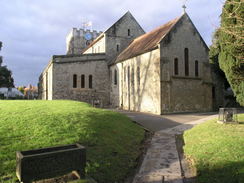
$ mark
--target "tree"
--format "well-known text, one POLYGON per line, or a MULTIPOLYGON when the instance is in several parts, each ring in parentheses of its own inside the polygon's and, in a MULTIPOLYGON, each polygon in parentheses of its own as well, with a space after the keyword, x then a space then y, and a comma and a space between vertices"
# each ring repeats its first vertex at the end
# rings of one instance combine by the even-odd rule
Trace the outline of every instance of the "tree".
POLYGON ((20 86, 17 88, 23 95, 24 93, 24 91, 26 87, 24 86, 20 86))
POLYGON ((222 10, 221 21, 221 25, 218 31, 218 35, 217 37, 219 45, 219 54, 218 56, 220 68, 223 70, 230 85, 235 95, 237 100, 240 104, 240 105, 244 106, 244 33, 243 35, 244 29, 244 4, 243 0, 226 0, 222 10))
MULTIPOLYGON (((8 70, 6 66, 2 66, 2 56, 0 56, 0 88, 3 87, 8 87, 6 88, 14 87, 14 81, 12 76, 12 72, 9 70, 8 70)), ((2 42, 0 40, 0 52, 2 47, 2 42)))
POLYGON ((230 86, 227 80, 224 72, 220 69, 219 62, 219 58, 218 58, 220 53, 220 49, 219 36, 219 29, 217 29, 214 34, 213 39, 213 43, 210 47, 209 55, 210 63, 212 64, 213 72, 219 76, 224 82, 225 89, 226 89, 230 86))
MULTIPOLYGON (((0 56, 0 68, 2 64, 2 56, 0 56)), ((2 42, 0 40, 0 52, 2 47, 2 42)))
POLYGON ((12 76, 12 72, 9 70, 8 70, 6 66, 2 66, 4 67, 0 67, 0 87, 8 87, 6 88, 14 87, 14 81, 12 76))

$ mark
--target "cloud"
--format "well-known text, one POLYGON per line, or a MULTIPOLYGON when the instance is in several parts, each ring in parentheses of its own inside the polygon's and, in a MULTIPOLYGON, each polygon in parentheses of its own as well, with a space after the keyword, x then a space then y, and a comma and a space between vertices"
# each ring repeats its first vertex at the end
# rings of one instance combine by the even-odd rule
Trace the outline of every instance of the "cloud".
MULTIPOLYGON (((37 85, 38 78, 43 69, 47 64, 52 55, 59 54, 65 54, 65 40, 66 36, 72 27, 80 28, 83 20, 88 20, 93 22, 93 29, 104 31, 120 18, 123 14, 129 10, 134 16, 145 30, 149 31, 182 14, 182 4, 181 0, 144 0, 140 1, 130 0, 91 0, 87 1, 79 0, 43 0, 39 1, 27 0, 1 0, 0 5, 1 9, 0 14, 0 40, 3 41, 3 49, 0 54, 4 56, 4 63, 12 70, 14 77, 16 86, 21 85, 29 85, 27 84, 37 85)), ((211 1, 207 0, 192 0, 187 3, 187 11, 199 31, 209 46, 211 43, 211 37, 214 30, 219 24, 219 16, 221 12, 222 4, 220 0, 211 1)))

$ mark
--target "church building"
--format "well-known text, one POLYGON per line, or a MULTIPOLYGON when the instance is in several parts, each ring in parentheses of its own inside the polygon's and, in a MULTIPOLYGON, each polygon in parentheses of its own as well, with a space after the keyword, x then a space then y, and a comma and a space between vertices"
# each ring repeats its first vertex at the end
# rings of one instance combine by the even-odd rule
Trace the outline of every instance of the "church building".
MULTIPOLYGON (((208 58, 209 49, 189 17, 186 13, 147 33, 142 28, 129 11, 104 32, 95 32, 80 30, 78 35, 82 50, 74 51, 74 46, 75 36, 69 35, 67 53, 66 55, 54 55, 40 76, 39 81, 39 97, 46 100, 67 99, 87 102, 95 106, 119 108, 127 110, 160 114, 179 112, 200 112, 212 110, 212 86, 211 71, 208 58), (87 40, 93 40, 87 43, 87 40)), ((72 32, 78 32, 73 29, 72 32)))

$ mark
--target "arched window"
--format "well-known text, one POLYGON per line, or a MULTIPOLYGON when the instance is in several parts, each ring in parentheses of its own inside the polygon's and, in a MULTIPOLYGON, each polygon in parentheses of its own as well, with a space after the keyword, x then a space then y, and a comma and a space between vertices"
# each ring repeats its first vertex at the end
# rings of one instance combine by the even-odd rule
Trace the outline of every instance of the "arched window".
POLYGON ((199 75, 199 71, 198 60, 195 60, 195 76, 198 77, 199 75))
POLYGON ((130 87, 130 66, 128 66, 127 73, 128 87, 130 87))
POLYGON ((124 67, 124 82, 126 82, 126 67, 124 67))
POLYGON ((178 69, 178 58, 175 58, 174 61, 174 74, 177 75, 179 74, 178 69))
POLYGON ((119 52, 119 44, 117 44, 116 47, 117 52, 119 52))
POLYGON ((91 90, 93 86, 92 85, 92 79, 93 79, 92 75, 89 75, 89 87, 91 90))
POLYGON ((85 88, 85 75, 81 75, 81 88, 85 88))
POLYGON ((129 28, 128 30, 128 36, 130 36, 131 35, 130 30, 129 28))
POLYGON ((134 84, 134 68, 132 67, 131 76, 131 80, 133 86, 134 84))
POLYGON ((132 67, 131 72, 131 83, 132 95, 134 95, 135 89, 135 81, 134 76, 135 78, 134 73, 134 67, 132 67))
POLYGON ((188 48, 185 48, 184 50, 184 54, 185 68, 185 76, 189 76, 189 52, 188 48))
POLYGON ((117 70, 115 68, 114 73, 114 85, 117 85, 117 70))
POLYGON ((77 75, 75 73, 73 76, 73 88, 77 88, 77 75))
POLYGON ((137 79, 138 89, 140 85, 140 67, 138 65, 137 70, 137 79))

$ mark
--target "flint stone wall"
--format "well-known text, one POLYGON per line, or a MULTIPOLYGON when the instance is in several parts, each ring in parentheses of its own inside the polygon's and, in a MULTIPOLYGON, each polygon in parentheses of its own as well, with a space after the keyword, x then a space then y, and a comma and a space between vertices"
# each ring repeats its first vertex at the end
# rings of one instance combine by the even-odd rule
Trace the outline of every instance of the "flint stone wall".
POLYGON ((155 49, 155 50, 132 58, 125 61, 112 66, 109 70, 113 73, 116 68, 118 72, 118 81, 117 85, 114 85, 114 75, 112 74, 111 91, 110 99, 111 99, 112 106, 116 107, 120 107, 126 110, 155 113, 156 114, 161 114, 160 107, 160 53, 159 49, 155 49), (140 71, 138 73, 138 67, 140 71))
POLYGON ((193 112, 212 111, 212 85, 211 70, 208 57, 208 52, 209 50, 207 46, 189 18, 188 16, 184 16, 176 25, 170 33, 164 39, 160 44, 161 54, 161 90, 162 98, 161 107, 162 113, 183 112, 193 112), (188 48, 189 52, 189 74, 187 77, 185 73, 184 49, 188 48), (178 76, 174 72, 174 60, 176 57, 178 60, 178 76), (198 62, 198 76, 195 75, 195 63, 196 59, 198 62))
POLYGON ((54 57, 53 68, 53 94, 52 92, 53 99, 67 99, 81 101, 86 102, 92 104, 94 100, 99 100, 102 104, 103 107, 109 105, 109 76, 107 63, 105 59, 105 54, 94 54, 92 55, 82 55, 70 57, 66 56, 58 56, 54 57), (77 76, 77 88, 73 88, 73 76, 75 73, 77 76), (85 74, 85 88, 81 88, 81 75, 85 74), (89 75, 92 75, 92 88, 89 88, 89 75))

